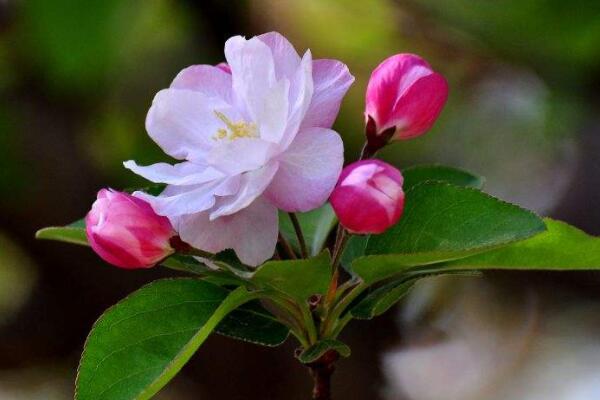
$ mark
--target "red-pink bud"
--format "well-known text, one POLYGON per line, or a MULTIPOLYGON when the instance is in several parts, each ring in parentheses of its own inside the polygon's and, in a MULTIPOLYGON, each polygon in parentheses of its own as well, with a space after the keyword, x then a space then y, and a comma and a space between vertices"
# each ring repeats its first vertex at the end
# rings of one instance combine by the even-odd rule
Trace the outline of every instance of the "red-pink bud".
POLYGON ((231 74, 231 69, 227 62, 222 62, 218 64, 217 63, 216 67, 229 74, 231 74))
POLYGON ((119 267, 128 269, 149 268, 174 252, 170 244, 170 239, 175 233, 168 219, 155 213, 149 204, 142 200, 125 193, 104 189, 98 191, 97 200, 93 203, 91 211, 86 215, 86 230, 88 241, 95 252, 103 259, 109 263, 119 267))
POLYGON ((398 221, 402 213, 404 204, 404 193, 402 189, 403 179, 400 171, 392 166, 380 160, 371 159, 356 162, 345 167, 336 186, 333 191, 330 200, 332 206, 341 224, 352 233, 362 234, 381 233, 398 221))
POLYGON ((418 56, 411 54, 397 54, 385 60, 373 71, 369 81, 366 93, 366 105, 365 116, 367 123, 367 136, 387 136, 384 141, 413 138, 422 134, 429 130, 438 117, 447 99, 448 93, 448 85, 443 76, 433 71, 427 62, 418 56))

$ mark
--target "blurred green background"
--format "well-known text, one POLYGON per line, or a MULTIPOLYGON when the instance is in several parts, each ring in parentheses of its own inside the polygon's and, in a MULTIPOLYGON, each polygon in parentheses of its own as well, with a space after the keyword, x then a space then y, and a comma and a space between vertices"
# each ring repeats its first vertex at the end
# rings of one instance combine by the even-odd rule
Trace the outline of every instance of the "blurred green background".
MULTIPOLYGON (((315 58, 336 58, 346 62, 357 79, 345 100, 335 128, 344 136, 347 162, 355 159, 362 144, 364 91, 371 70, 388 55, 408 51, 422 55, 450 81, 450 99, 440 119, 429 135, 386 148, 382 156, 401 168, 412 164, 438 162, 466 168, 487 177, 487 191, 545 214, 561 218, 593 234, 600 234, 600 3, 596 0, 408 0, 258 0, 254 1, 98 0, 1 0, 0 9, 0 399, 72 399, 72 382, 85 335, 101 311, 145 282, 167 274, 162 270, 127 272, 107 267, 87 249, 34 241, 33 234, 39 227, 66 223, 84 216, 100 187, 132 187, 142 182, 122 167, 122 160, 134 159, 145 164, 161 160, 162 152, 144 133, 144 117, 155 93, 168 85, 178 71, 191 64, 222 62, 224 40, 236 34, 251 36, 276 29, 289 38, 300 52, 311 47, 315 58)), ((309 378, 292 357, 293 343, 272 351, 218 337, 212 338, 159 399, 305 399, 309 389, 309 378)), ((384 353, 397 343, 403 343, 407 328, 391 314, 368 325, 357 323, 345 339, 353 346, 353 359, 341 362, 334 384, 339 399, 429 399, 394 385, 401 380, 381 361, 384 353)), ((579 298, 594 302, 600 298, 600 281, 596 274, 503 274, 486 276, 492 286, 510 281, 508 292, 532 290, 544 299, 542 288, 555 288, 577 304, 579 298)), ((491 394, 462 394, 462 399, 492 399, 491 394)), ((478 313, 487 313, 484 301, 478 313)))

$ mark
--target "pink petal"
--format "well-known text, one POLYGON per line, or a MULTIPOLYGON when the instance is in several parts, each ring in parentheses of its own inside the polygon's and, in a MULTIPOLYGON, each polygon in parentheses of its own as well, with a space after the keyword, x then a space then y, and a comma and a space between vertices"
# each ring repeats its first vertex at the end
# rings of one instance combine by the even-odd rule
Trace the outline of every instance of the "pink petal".
POLYGON ((272 161, 259 169, 242 174, 240 180, 238 190, 235 195, 222 198, 215 209, 211 211, 210 218, 211 220, 236 213, 250 204, 258 197, 262 195, 273 179, 279 167, 279 162, 272 161))
POLYGON ((157 183, 165 183, 173 185, 192 185, 204 183, 216 179, 222 178, 226 175, 214 168, 188 162, 184 162, 173 165, 165 163, 158 163, 148 166, 140 166, 134 161, 130 160, 123 163, 126 168, 152 182, 157 183))
POLYGON ((448 96, 448 84, 441 74, 433 73, 416 81, 405 94, 396 104, 392 113, 399 119, 393 119, 388 123, 388 127, 397 126, 396 137, 400 139, 407 139, 418 136, 431 128, 437 119, 443 108, 448 96))
POLYGON ((284 134, 280 142, 280 149, 285 150, 293 140, 299 131, 299 129, 305 117, 313 97, 312 63, 312 54, 308 50, 304 55, 300 64, 293 75, 290 88, 289 99, 290 114, 284 134))
POLYGON ((286 78, 291 78, 294 74, 300 63, 300 57, 293 46, 284 36, 277 32, 270 32, 257 36, 257 38, 268 46, 271 50, 275 64, 275 70, 277 79, 286 78))
POLYGON ((146 128, 151 138, 168 154, 176 159, 201 160, 206 152, 215 145, 214 135, 223 124, 215 115, 215 111, 220 111, 227 115, 235 114, 234 110, 227 104, 214 98, 210 98, 199 92, 188 90, 167 89, 159 91, 154 99, 146 119, 146 128))
POLYGON ((260 168, 272 158, 276 151, 276 146, 259 138, 239 138, 235 140, 219 143, 207 154, 206 161, 211 165, 230 176, 253 170, 260 168))
POLYGON ((292 212, 299 211, 303 212, 319 207, 326 201, 337 181, 343 165, 343 144, 339 135, 332 130, 321 128, 310 128, 299 132, 287 151, 279 159, 280 165, 278 171, 265 194, 277 207, 285 211, 292 212))
POLYGON ((262 139, 275 143, 279 142, 285 130, 289 111, 289 88, 290 83, 288 79, 276 80, 274 58, 270 48, 256 37, 248 40, 238 36, 228 40, 225 45, 225 54, 232 72, 233 88, 236 98, 236 103, 239 108, 245 111, 244 120, 258 122, 262 139))
POLYGON ((157 214, 171 218, 176 217, 181 215, 192 214, 207 210, 215 204, 215 198, 214 193, 216 189, 223 181, 217 180, 205 184, 189 186, 180 186, 181 190, 169 195, 162 193, 156 197, 140 191, 134 192, 134 196, 143 200, 149 203, 157 214))
POLYGON ((230 75, 231 75, 231 70, 229 66, 226 62, 222 62, 218 64, 215 67, 220 69, 230 75))
POLYGON ((336 60, 321 59, 313 61, 313 73, 314 91, 311 103, 302 124, 302 128, 315 127, 331 128, 338 114, 341 102, 347 91, 354 81, 354 77, 350 73, 346 65, 336 60))
POLYGON ((200 92, 209 97, 214 97, 231 104, 232 100, 232 82, 231 75, 218 66, 204 65, 193 65, 182 70, 174 79, 170 87, 176 89, 186 89, 200 92))
POLYGON ((253 266, 257 266, 273 256, 278 236, 278 216, 276 207, 260 196, 251 205, 232 215, 219 218, 211 221, 207 212, 181 217, 177 223, 177 227, 182 240, 199 249, 213 253, 232 248, 243 263, 253 266))

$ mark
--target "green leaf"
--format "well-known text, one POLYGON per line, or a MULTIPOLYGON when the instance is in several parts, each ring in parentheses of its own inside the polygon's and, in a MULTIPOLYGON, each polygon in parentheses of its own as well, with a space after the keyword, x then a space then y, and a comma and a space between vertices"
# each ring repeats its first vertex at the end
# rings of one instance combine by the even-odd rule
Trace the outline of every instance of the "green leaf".
POLYGON ((404 180, 403 188, 405 192, 420 183, 427 181, 440 181, 450 183, 459 186, 481 189, 485 181, 483 177, 478 176, 466 171, 456 168, 440 165, 419 165, 404 169, 402 173, 404 180))
POLYGON ((466 258, 446 263, 446 267, 465 269, 504 269, 527 270, 591 270, 600 269, 600 237, 591 236, 580 230, 563 222, 550 219, 545 219, 547 231, 529 239, 498 249, 466 258))
POLYGON ((289 329, 278 321, 274 316, 263 308, 258 301, 253 301, 235 310, 231 313, 219 324, 215 330, 219 334, 239 340, 270 347, 280 346, 287 338, 289 333, 289 329))
POLYGON ((413 253, 436 251, 458 251, 502 245, 526 238, 545 230, 544 222, 533 213, 517 206, 500 200, 475 189, 459 187, 451 184, 435 182, 425 182, 414 187, 407 193, 406 206, 400 222, 383 234, 371 237, 367 246, 366 254, 413 253))
MULTIPOLYGON (((481 177, 460 169, 439 165, 420 165, 407 168, 402 171, 404 178, 403 188, 406 193, 413 187, 420 183, 427 181, 434 181, 451 183, 457 186, 470 187, 479 189, 483 186, 485 179, 481 177)), ((351 264, 355 259, 365 255, 369 235, 365 235, 359 236, 355 235, 350 238, 342 257, 341 262, 345 269, 351 272, 351 264)))
POLYGON ((201 263, 195 259, 191 256, 179 254, 175 254, 163 260, 160 264, 161 265, 174 270, 202 275, 212 272, 206 265, 201 263))
POLYGON ((357 259, 353 262, 352 267, 353 272, 359 276, 366 284, 370 285, 402 273, 406 273, 416 267, 433 265, 423 270, 428 273, 435 274, 437 264, 446 261, 463 258, 489 250, 484 248, 461 251, 449 252, 428 252, 409 254, 396 254, 365 256, 357 259))
POLYGON ((178 372, 226 315, 243 304, 258 297, 242 288, 230 292, 220 287, 195 279, 172 279, 153 282, 135 292, 107 311, 95 324, 87 340, 79 367, 75 396, 77 400, 142 400, 151 398, 178 372))
POLYGON ((331 277, 330 257, 328 251, 324 251, 318 256, 310 259, 298 260, 270 261, 259 267, 252 278, 252 281, 260 287, 273 289, 286 294, 297 300, 300 304, 304 304, 309 297, 314 294, 325 294, 328 288, 331 277))
POLYGON ((478 190, 437 182, 423 182, 407 192, 405 210, 400 222, 381 235, 371 236, 367 245, 366 254, 379 256, 363 257, 355 260, 352 266, 353 271, 368 283, 372 283, 385 279, 410 267, 429 264, 466 257, 470 255, 500 247, 532 236, 545 230, 544 222, 533 213, 517 206, 497 199, 478 190))
POLYGON ((85 221, 82 219, 68 225, 60 227, 49 227, 38 230, 35 235, 36 239, 52 240, 87 246, 88 244, 85 228, 85 221))
MULTIPOLYGON (((306 244, 310 255, 314 256, 320 253, 330 233, 336 224, 337 219, 333 210, 329 203, 323 206, 310 212, 296 214, 302 229, 306 244)), ((284 212, 280 212, 279 217, 280 225, 280 229, 283 235, 291 244, 296 251, 299 251, 299 245, 296 234, 288 214, 284 212)))
POLYGON ((345 344, 340 341, 332 339, 327 339, 320 341, 315 344, 302 352, 298 357, 299 361, 305 364, 311 363, 316 361, 328 351, 333 350, 337 352, 340 356, 345 357, 349 357, 351 353, 350 348, 345 344))
POLYGON ((232 285, 237 286, 246 284, 245 278, 234 273, 232 269, 225 268, 225 263, 217 261, 219 264, 219 269, 214 269, 209 267, 205 264, 195 259, 193 256, 180 254, 174 254, 161 262, 160 264, 165 267, 178 271, 196 274, 201 276, 203 280, 220 286, 227 285, 232 285))
POLYGON ((352 267, 351 267, 354 260, 363 256, 364 256, 370 235, 352 235, 348 241, 341 258, 341 264, 349 273, 353 273, 352 267))
POLYGON ((416 281, 414 280, 399 280, 387 284, 368 293, 350 310, 352 317, 359 319, 371 319, 384 313, 406 295, 412 288, 416 281))

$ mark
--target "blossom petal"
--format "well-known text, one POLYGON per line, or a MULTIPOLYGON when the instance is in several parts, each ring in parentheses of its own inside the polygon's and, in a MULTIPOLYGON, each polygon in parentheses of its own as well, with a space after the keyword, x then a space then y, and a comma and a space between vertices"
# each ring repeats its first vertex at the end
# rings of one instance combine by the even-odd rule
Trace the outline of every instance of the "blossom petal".
POLYGON ((273 56, 275 67, 275 71, 277 79, 287 78, 291 79, 293 76, 300 63, 300 58, 297 52, 293 46, 284 36, 277 32, 270 32, 257 36, 257 38, 267 45, 271 50, 273 56))
POLYGON ((166 153, 175 158, 188 160, 201 159, 205 153, 213 147, 215 142, 213 138, 218 129, 224 124, 216 117, 215 110, 230 116, 237 113, 227 104, 217 99, 208 97, 202 93, 190 90, 166 89, 157 93, 146 119, 146 128, 150 136, 166 153))
POLYGON ((225 47, 225 55, 232 71, 233 87, 236 98, 236 105, 246 111, 246 120, 257 123, 260 131, 261 138, 278 144, 284 132, 288 115, 289 79, 276 80, 274 58, 270 48, 256 37, 248 40, 238 36, 227 40, 225 47))
POLYGON ((275 72, 273 57, 270 48, 262 42, 256 38, 248 40, 240 36, 229 38, 225 44, 225 54, 227 62, 232 72, 232 85, 236 102, 241 108, 248 107, 249 118, 253 116, 252 102, 248 99, 264 99, 266 94, 277 82, 275 72))
POLYGON ((250 205, 237 213, 230 216, 222 217, 211 221, 207 212, 184 216, 179 219, 176 227, 182 240, 201 250, 214 253, 230 248, 234 250, 241 261, 247 265, 256 266, 261 264, 272 256, 275 250, 278 232, 278 218, 277 209, 266 199, 259 197, 250 205))
POLYGON ((178 216, 196 213, 207 210, 214 206, 215 202, 215 197, 214 193, 216 189, 222 182, 218 180, 200 185, 186 186, 174 186, 179 190, 172 190, 166 193, 164 192, 157 196, 153 196, 141 191, 134 192, 133 195, 149 203, 155 212, 159 215, 166 216, 170 219, 178 216))
POLYGON ((193 65, 182 70, 174 79, 170 87, 176 89, 186 89, 202 93, 208 97, 217 98, 231 104, 232 100, 232 82, 231 75, 218 66, 206 65, 193 65))
POLYGON ((236 193, 240 190, 241 182, 241 175, 235 175, 225 179, 221 184, 215 188, 214 194, 217 196, 228 196, 232 195, 236 193))
POLYGON ((343 144, 339 135, 332 130, 321 128, 310 128, 300 132, 285 153, 279 157, 279 169, 265 193, 275 206, 285 211, 292 212, 299 211, 303 212, 319 207, 327 200, 337 181, 343 165, 343 144))
POLYGON ((311 51, 307 51, 304 55, 300 64, 295 73, 291 83, 289 99, 290 113, 285 132, 283 137, 279 142, 281 150, 285 150, 294 139, 297 134, 309 107, 313 96, 312 61, 311 51))
POLYGON ((223 178, 226 175, 214 168, 188 162, 184 162, 173 165, 166 163, 158 163, 148 166, 140 166, 134 160, 124 161, 124 167, 152 182, 157 183, 165 183, 173 185, 192 185, 199 184, 211 181, 215 179, 223 178))
POLYGON ((314 91, 310 105, 302 123, 302 128, 315 127, 331 128, 337 116, 343 98, 354 81, 354 77, 350 73, 348 67, 343 63, 336 60, 323 59, 313 60, 312 70, 312 74, 314 86, 314 91))
POLYGON ((239 189, 234 196, 225 197, 221 199, 215 210, 210 213, 210 219, 213 220, 220 217, 233 214, 245 208, 264 192, 271 182, 279 167, 279 163, 274 161, 257 170, 244 173, 240 178, 239 189))
POLYGON ((396 103, 392 112, 398 118, 392 118, 390 121, 383 129, 394 126, 397 126, 396 135, 399 139, 408 139, 418 136, 432 127, 442 110, 448 95, 448 85, 443 76, 437 73, 432 74, 419 78, 405 93, 396 103))
POLYGON ((214 147, 211 152, 207 154, 206 161, 210 165, 219 170, 224 172, 229 176, 258 169, 265 165, 269 160, 275 154, 276 148, 273 144, 257 138, 238 138, 238 139, 221 143, 214 147))

